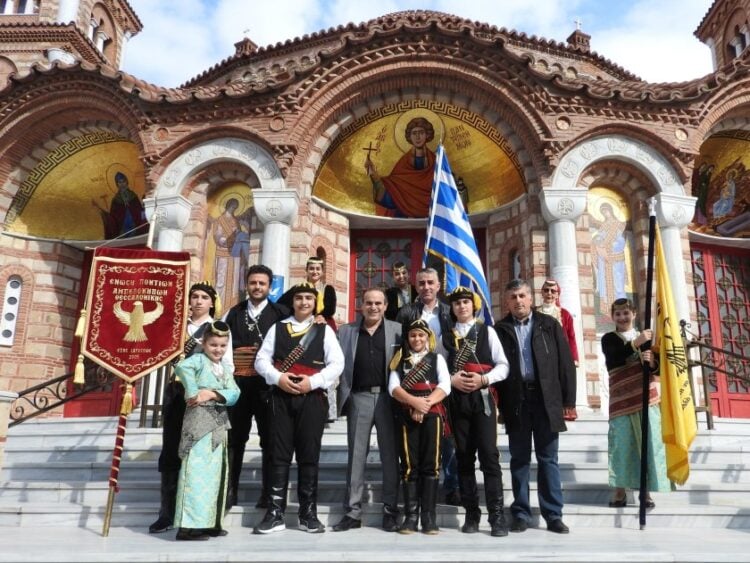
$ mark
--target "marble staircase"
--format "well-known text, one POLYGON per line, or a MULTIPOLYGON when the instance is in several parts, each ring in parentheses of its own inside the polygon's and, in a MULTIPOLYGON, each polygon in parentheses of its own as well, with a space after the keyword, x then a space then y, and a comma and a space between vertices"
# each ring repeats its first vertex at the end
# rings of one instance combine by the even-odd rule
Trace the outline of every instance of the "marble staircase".
MULTIPOLYGON (((108 491, 107 481, 116 427, 116 418, 90 418, 27 422, 11 429, 7 440, 5 465, 0 475, 0 534, 80 534, 84 530, 97 534, 101 532, 108 491)), ((647 514, 647 530, 661 530, 666 535, 691 529, 698 534, 750 533, 750 421, 721 418, 710 432, 703 423, 691 451, 691 477, 687 484, 668 494, 654 494, 656 507, 647 514)), ((565 522, 575 531, 606 537, 615 530, 639 530, 636 504, 618 510, 607 507, 610 492, 607 485, 607 421, 596 415, 589 415, 572 424, 560 441, 560 460, 565 499, 565 522)), ((146 530, 158 511, 159 477, 156 466, 161 440, 161 430, 137 428, 137 415, 130 417, 120 474, 120 490, 115 499, 111 535, 139 534, 152 541, 146 530)), ((325 431, 321 459, 319 517, 330 526, 341 518, 346 466, 346 423, 341 419, 325 431)), ((248 443, 241 483, 240 504, 227 513, 225 525, 232 533, 246 533, 263 515, 253 507, 260 490, 260 452, 255 434, 248 443)), ((376 528, 380 520, 379 462, 374 437, 367 472, 371 480, 367 492, 370 501, 365 512, 365 523, 376 528)), ((439 525, 460 542, 478 539, 456 532, 463 521, 463 509, 439 504, 439 525)), ((500 434, 499 443, 508 505, 511 499, 506 436, 500 434)), ((370 527, 366 533, 377 535, 371 548, 371 558, 377 559, 381 541, 392 542, 398 535, 383 533, 370 527)), ((296 487, 292 484, 287 518, 290 528, 294 523, 296 511, 296 487)), ((341 542, 346 534, 324 533, 327 542, 341 542)), ((292 544, 302 542, 307 535, 295 532, 292 544)), ((614 549, 612 556, 601 560, 617 560, 621 553, 614 549)), ((278 554, 264 552, 262 559, 273 558, 278 554)))

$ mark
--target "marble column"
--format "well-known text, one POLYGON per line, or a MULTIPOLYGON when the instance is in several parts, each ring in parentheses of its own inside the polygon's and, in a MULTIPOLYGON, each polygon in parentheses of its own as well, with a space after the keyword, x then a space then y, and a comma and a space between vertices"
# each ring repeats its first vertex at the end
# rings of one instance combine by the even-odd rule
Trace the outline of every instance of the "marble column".
POLYGON ((153 239, 155 245, 154 249, 162 251, 183 251, 183 244, 184 230, 189 221, 192 204, 184 197, 178 194, 143 199, 146 215, 150 225, 149 237, 153 239))
MULTIPOLYGON (((80 0, 59 0, 58 9, 56 20, 57 23, 68 24, 77 20, 77 14, 80 2, 80 0)), ((12 2, 8 2, 8 4, 12 4, 12 2)))
POLYGON ((12 403, 17 399, 18 395, 17 393, 8 391, 0 391, 0 471, 2 471, 3 466, 6 441, 9 422, 10 410, 12 403))
POLYGON ((283 276, 285 290, 289 284, 289 274, 291 231, 291 226, 297 215, 299 204, 299 196, 295 190, 279 190, 253 189, 254 211, 264 226, 262 243, 261 258, 262 263, 271 268, 275 275, 283 276))
POLYGON ((579 356, 582 360, 579 364, 576 403, 579 408, 588 409, 588 391, 586 383, 583 340, 581 320, 581 306, 576 233, 576 221, 585 210, 587 199, 587 189, 571 189, 543 188, 540 195, 543 216, 548 225, 549 276, 559 282, 562 290, 560 297, 561 306, 568 310, 573 317, 579 356))
POLYGON ((683 259, 683 252, 681 230, 689 224, 693 216, 697 198, 690 196, 661 193, 656 196, 656 212, 665 256, 669 273, 675 306, 680 319, 690 320, 690 308, 687 289, 686 274, 687 265, 683 259))

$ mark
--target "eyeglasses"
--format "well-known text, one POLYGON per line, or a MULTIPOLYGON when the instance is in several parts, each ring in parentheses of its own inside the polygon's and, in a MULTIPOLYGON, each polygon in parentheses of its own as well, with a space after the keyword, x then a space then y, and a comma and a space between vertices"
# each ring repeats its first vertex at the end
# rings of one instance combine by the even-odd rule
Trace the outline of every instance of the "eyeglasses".
POLYGON ((544 293, 550 293, 554 294, 558 293, 557 289, 553 288, 543 288, 540 290, 544 293))

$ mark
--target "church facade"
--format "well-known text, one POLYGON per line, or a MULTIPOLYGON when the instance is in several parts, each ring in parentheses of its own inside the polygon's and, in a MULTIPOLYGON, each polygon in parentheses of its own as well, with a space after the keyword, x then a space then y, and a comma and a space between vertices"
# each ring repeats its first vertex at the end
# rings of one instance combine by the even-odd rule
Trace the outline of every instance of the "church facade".
MULTIPOLYGON (((441 141, 466 205, 485 266, 495 317, 503 316, 502 287, 515 276, 529 279, 537 292, 545 278, 556 278, 562 287, 561 304, 573 313, 580 347, 578 405, 599 408, 607 394, 598 338, 611 327, 609 305, 617 297, 630 297, 644 310, 649 202, 654 200, 678 312, 695 334, 745 356, 750 355, 750 251, 750 63, 748 57, 750 0, 716 0, 695 32, 713 53, 715 72, 685 83, 651 84, 589 50, 591 37, 576 29, 564 44, 442 13, 419 11, 392 13, 359 25, 349 24, 261 49, 247 38, 237 42, 235 54, 175 89, 152 85, 117 70, 125 43, 143 27, 126 0, 7 0, 0 19, 0 295, 4 298, 0 334, 0 388, 17 391, 71 370, 76 345, 73 334, 88 277, 91 249, 99 244, 143 246, 146 242, 145 218, 151 218, 155 249, 190 251, 192 278, 213 280, 227 308, 244 294, 242 273, 249 263, 265 262, 288 285, 304 278, 305 259, 313 254, 325 259, 325 281, 338 290, 337 322, 354 318, 358 290, 375 285, 390 285, 390 265, 404 260, 414 274, 421 264, 434 151, 441 141), (425 147, 424 157, 414 159, 415 149, 425 147)), ((742 382, 715 377, 708 390, 720 416, 750 416, 750 394, 742 382)))

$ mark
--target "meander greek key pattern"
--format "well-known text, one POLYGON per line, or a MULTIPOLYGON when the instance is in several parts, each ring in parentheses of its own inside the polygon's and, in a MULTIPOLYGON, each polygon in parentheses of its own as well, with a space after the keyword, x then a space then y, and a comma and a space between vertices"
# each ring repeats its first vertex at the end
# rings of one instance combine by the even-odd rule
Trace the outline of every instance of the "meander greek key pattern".
POLYGON ((100 144, 127 140, 122 136, 111 131, 101 130, 80 136, 65 142, 46 155, 33 169, 23 181, 9 209, 6 220, 7 225, 11 225, 21 213, 33 195, 36 189, 48 173, 68 158, 82 150, 100 144))

